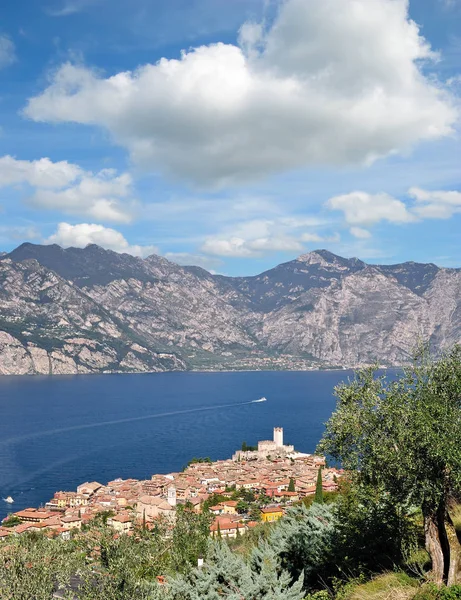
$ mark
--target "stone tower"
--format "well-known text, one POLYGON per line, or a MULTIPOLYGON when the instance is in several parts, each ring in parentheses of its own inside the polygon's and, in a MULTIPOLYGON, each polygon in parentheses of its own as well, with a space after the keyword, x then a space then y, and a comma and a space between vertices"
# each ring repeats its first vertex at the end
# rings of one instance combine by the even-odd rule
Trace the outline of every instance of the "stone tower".
POLYGON ((176 506, 176 490, 175 486, 170 486, 168 489, 167 501, 172 507, 176 506))
POLYGON ((273 439, 276 445, 276 447, 282 447, 283 445, 283 428, 279 427, 275 427, 273 431, 273 439))

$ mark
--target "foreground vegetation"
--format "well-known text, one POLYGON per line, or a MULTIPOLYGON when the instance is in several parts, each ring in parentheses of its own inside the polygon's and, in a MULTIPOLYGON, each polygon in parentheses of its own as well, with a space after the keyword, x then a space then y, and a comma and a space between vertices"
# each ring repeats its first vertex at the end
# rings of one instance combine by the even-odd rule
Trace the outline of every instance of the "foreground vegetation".
POLYGON ((71 541, 51 540, 37 533, 8 538, 0 547, 0 598, 7 600, 49 600, 59 587, 67 598, 86 600, 216 600, 224 598, 230 600, 364 600, 461 600, 460 492, 461 483, 461 350, 457 348, 434 363, 423 353, 400 379, 391 382, 377 376, 370 370, 358 374, 353 381, 336 389, 338 404, 318 449, 337 459, 349 470, 338 493, 324 498, 321 494, 289 510, 284 518, 274 525, 258 525, 252 532, 231 541, 209 539, 210 516, 206 511, 199 516, 186 507, 179 507, 175 528, 160 520, 152 530, 141 527, 131 536, 115 536, 100 518, 88 530, 75 534, 71 541), (198 558, 204 558, 204 567, 197 567, 198 558))

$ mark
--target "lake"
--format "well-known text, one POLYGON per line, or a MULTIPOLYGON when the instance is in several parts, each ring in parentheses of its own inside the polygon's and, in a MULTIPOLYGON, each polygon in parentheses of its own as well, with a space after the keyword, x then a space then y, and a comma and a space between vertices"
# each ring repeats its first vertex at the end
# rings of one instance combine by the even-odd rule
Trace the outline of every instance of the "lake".
POLYGON ((181 470, 191 457, 229 458, 244 440, 249 444, 272 437, 273 426, 284 427, 285 442, 304 452, 313 452, 335 404, 333 387, 352 375, 347 371, 318 371, 314 372, 258 372, 130 374, 36 377, 0 377, 0 517, 28 506, 37 506, 49 500, 57 490, 74 490, 81 482, 96 480, 104 483, 117 477, 149 478, 153 474, 181 470), (16 500, 11 507, 1 500, 10 495, 16 500), (265 395, 267 402, 252 402, 265 395))

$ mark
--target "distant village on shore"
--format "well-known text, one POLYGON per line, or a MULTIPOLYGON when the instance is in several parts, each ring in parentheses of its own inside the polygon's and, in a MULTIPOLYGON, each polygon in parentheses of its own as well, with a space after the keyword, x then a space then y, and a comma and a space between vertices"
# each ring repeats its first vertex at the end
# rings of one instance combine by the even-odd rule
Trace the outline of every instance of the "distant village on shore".
POLYGON ((324 492, 336 491, 343 471, 333 468, 326 468, 324 457, 299 452, 291 445, 284 444, 282 427, 274 427, 273 440, 261 441, 254 447, 243 445, 230 459, 213 462, 209 459, 193 459, 184 471, 152 476, 150 480, 116 479, 104 485, 98 482, 85 482, 78 486, 76 491, 58 491, 42 508, 27 508, 8 515, 0 527, 0 540, 33 531, 43 531, 51 537, 70 539, 74 530, 79 530, 102 513, 106 515, 107 524, 118 533, 131 535, 137 525, 152 529, 157 519, 164 518, 174 522, 178 505, 186 505, 199 514, 206 508, 214 517, 210 527, 210 536, 235 537, 245 533, 259 522, 271 522, 280 519, 288 507, 308 496, 314 495, 319 477, 324 492), (220 500, 214 506, 209 503, 219 496, 220 500))

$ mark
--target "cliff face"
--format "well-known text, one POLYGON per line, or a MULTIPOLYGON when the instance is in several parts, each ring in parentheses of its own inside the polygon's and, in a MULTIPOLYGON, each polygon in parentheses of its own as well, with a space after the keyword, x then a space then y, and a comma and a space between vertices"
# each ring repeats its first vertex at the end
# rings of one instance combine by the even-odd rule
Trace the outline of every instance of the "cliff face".
POLYGON ((119 372, 157 371, 196 368, 284 368, 350 366, 377 361, 383 364, 396 365, 407 361, 418 341, 429 341, 437 350, 461 340, 461 270, 412 263, 390 266, 370 266, 357 259, 344 259, 323 250, 309 253, 255 277, 231 278, 213 275, 197 267, 181 267, 158 256, 141 259, 92 246, 82 249, 24 244, 10 254, 0 257, 0 374, 119 372))

